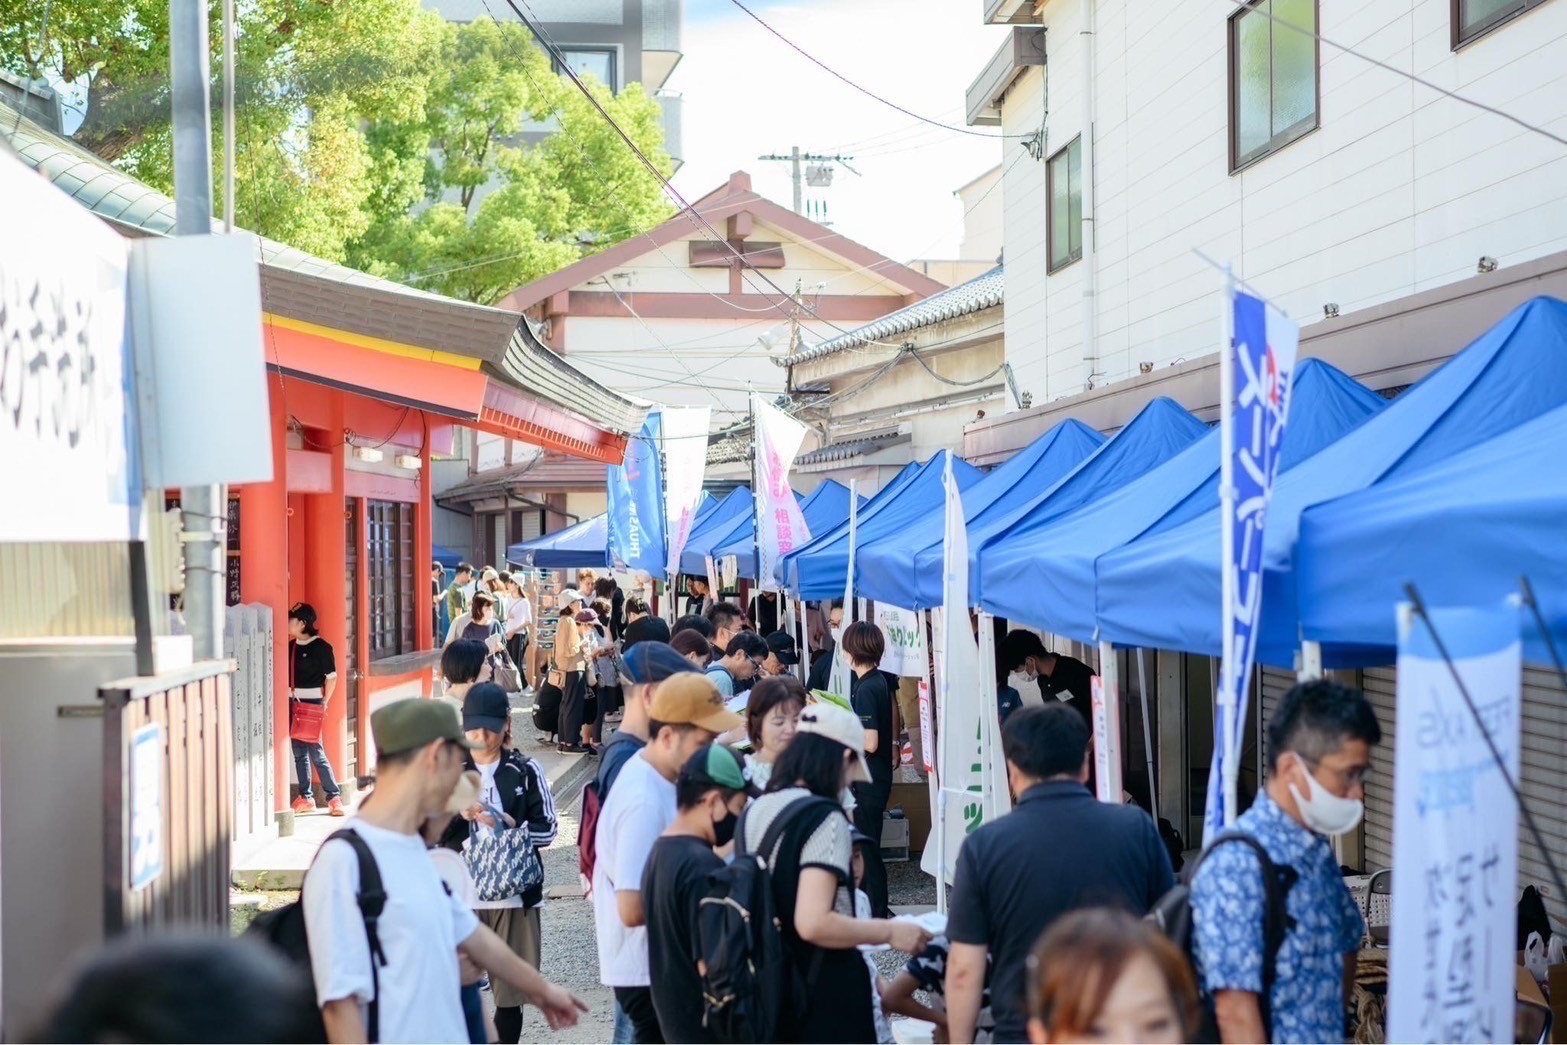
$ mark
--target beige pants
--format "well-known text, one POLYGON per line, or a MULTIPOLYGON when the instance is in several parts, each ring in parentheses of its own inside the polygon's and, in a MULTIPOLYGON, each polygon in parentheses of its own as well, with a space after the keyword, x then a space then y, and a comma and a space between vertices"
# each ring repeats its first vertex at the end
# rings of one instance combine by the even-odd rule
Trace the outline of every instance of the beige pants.
POLYGON ((910 737, 913 760, 913 767, 918 775, 924 776, 923 747, 924 741, 919 710, 919 687, 920 679, 912 677, 900 677, 897 698, 900 718, 910 737))
MULTIPOLYGON (((495 932, 513 952, 535 968, 539 968, 541 957, 542 929, 540 917, 541 908, 517 908, 481 909, 474 912, 480 921, 495 932)), ((490 982, 496 1005, 500 1007, 520 1007, 527 1001, 516 988, 492 976, 490 982)))

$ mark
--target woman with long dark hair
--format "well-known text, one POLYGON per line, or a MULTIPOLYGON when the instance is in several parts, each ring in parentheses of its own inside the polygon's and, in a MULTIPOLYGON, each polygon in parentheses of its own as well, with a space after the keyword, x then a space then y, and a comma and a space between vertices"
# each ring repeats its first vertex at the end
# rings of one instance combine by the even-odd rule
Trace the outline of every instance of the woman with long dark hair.
MULTIPOLYGON (((287 620, 289 639, 289 682, 291 703, 319 707, 324 713, 336 688, 337 676, 334 652, 330 644, 319 636, 316 626, 317 613, 309 603, 299 602, 290 609, 287 620)), ((339 817, 347 815, 340 798, 340 790, 320 739, 318 725, 314 740, 302 741, 291 736, 291 748, 295 763, 298 794, 291 807, 296 815, 315 811, 311 772, 312 764, 321 783, 329 815, 339 817)))
POLYGON ((852 829, 838 798, 848 783, 867 779, 863 729, 854 713, 830 703, 815 703, 801 711, 796 735, 776 763, 766 792, 746 806, 737 834, 737 850, 767 860, 783 939, 801 975, 798 983, 786 984, 785 1022, 778 1040, 806 1042, 876 1042, 870 977, 858 946, 887 944, 903 953, 918 953, 929 942, 929 934, 913 922, 880 918, 856 919, 853 894, 852 829), (784 819, 771 853, 758 851, 770 827, 784 819))

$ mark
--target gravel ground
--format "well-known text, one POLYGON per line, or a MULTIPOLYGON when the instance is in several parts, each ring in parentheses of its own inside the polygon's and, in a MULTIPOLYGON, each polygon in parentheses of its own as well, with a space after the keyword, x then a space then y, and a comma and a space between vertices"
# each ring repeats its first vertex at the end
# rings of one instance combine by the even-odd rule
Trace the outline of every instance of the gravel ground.
MULTIPOLYGON (((549 899, 542 915, 542 968, 547 977, 578 994, 591 1008, 573 1030, 552 1035, 535 1009, 526 1011, 523 1039, 571 1042, 609 1042, 613 1024, 613 992, 599 984, 593 916, 590 901, 577 897, 549 899)), ((557 842, 544 852, 546 887, 573 888, 579 883, 576 848, 579 785, 556 795, 560 828, 557 842)), ((918 860, 888 864, 889 900, 894 905, 933 905, 935 897, 932 879, 919 870, 918 860)), ((883 976, 894 976, 907 958, 892 951, 875 955, 883 976)))

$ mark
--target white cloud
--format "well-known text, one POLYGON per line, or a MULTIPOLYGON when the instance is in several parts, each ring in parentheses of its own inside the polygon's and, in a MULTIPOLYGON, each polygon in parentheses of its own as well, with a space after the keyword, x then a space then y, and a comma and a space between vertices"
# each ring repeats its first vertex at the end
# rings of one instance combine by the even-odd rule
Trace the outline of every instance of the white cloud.
MULTIPOLYGON (((727 0, 687 0, 683 58, 668 87, 684 92, 684 165, 673 183, 688 200, 718 187, 734 169, 750 171, 756 191, 788 206, 792 194, 788 164, 756 160, 763 153, 787 153, 794 144, 809 152, 852 154, 860 179, 840 169, 831 189, 817 190, 837 231, 897 259, 955 257, 961 231, 962 209, 951 192, 1004 158, 1004 143, 925 125, 863 95, 809 62, 727 0)), ((747 0, 747 4, 784 35, 842 75, 915 113, 961 128, 964 90, 1000 44, 1004 29, 982 25, 979 0, 797 0, 775 3, 747 0)), ((973 128, 992 135, 997 128, 973 128)))

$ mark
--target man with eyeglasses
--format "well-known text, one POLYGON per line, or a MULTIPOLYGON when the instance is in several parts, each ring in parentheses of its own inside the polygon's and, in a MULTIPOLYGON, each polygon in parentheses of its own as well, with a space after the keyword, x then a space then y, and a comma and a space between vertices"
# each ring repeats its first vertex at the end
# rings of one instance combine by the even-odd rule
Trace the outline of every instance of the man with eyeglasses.
POLYGON ((1342 878, 1329 838, 1352 830, 1360 822, 1371 749, 1382 737, 1373 707, 1360 692, 1326 680, 1313 680, 1291 688, 1268 724, 1269 778, 1263 792, 1234 825, 1234 831, 1250 836, 1265 849, 1284 888, 1285 932, 1271 961, 1264 940, 1268 906, 1259 856, 1248 844, 1216 844, 1202 860, 1193 883, 1194 948, 1204 991, 1212 997, 1223 1042, 1311 1042, 1344 1040, 1344 1006, 1363 929, 1363 918, 1342 878))
POLYGON ((725 700, 735 697, 739 689, 737 682, 751 679, 756 675, 763 660, 770 652, 766 642, 753 631, 737 631, 728 641, 723 655, 707 667, 706 673, 725 700))

